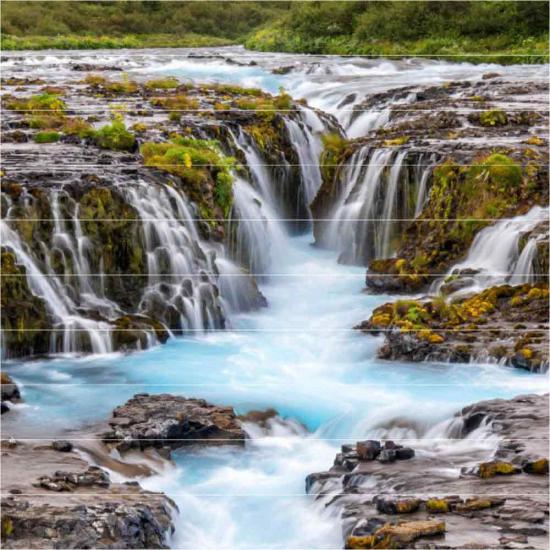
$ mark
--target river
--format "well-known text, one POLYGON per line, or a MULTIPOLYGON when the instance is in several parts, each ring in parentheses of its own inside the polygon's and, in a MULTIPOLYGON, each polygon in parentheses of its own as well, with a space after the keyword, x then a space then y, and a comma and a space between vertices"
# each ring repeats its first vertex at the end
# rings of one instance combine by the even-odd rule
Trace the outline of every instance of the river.
MULTIPOLYGON (((342 544, 339 520, 324 507, 325 500, 304 493, 307 474, 329 468, 341 444, 365 438, 387 436, 399 439, 413 439, 420 453, 447 453, 449 446, 466 444, 448 439, 449 418, 462 406, 486 398, 509 397, 525 392, 543 392, 548 377, 492 364, 461 364, 384 362, 375 357, 381 339, 356 333, 352 327, 369 316, 371 309, 393 298, 364 293, 364 267, 338 265, 336 252, 315 248, 311 233, 295 236, 278 231, 268 277, 259 284, 269 306, 257 312, 232 315, 228 328, 169 340, 166 345, 127 355, 117 353, 84 357, 62 356, 47 360, 7 362, 4 367, 22 387, 25 402, 4 420, 3 432, 18 438, 48 439, 67 428, 101 420, 116 406, 138 392, 168 392, 233 406, 239 414, 274 407, 279 415, 266 430, 248 425, 249 440, 244 448, 184 449, 174 452, 175 466, 141 482, 147 489, 163 490, 176 501, 180 510, 172 543, 173 548, 283 548, 288 549, 340 548, 342 544)), ((174 52, 93 52, 94 62, 118 63, 132 74, 171 74, 196 80, 220 80, 273 90, 282 85, 296 97, 306 97, 310 104, 335 114, 353 136, 375 122, 371 113, 354 126, 337 104, 353 90, 357 101, 368 94, 407 84, 436 83, 451 79, 476 78, 489 70, 503 71, 512 78, 544 78, 544 67, 497 67, 415 60, 394 61, 312 58, 300 55, 300 69, 278 77, 267 70, 276 64, 282 66, 292 57, 251 54, 229 48, 214 52, 222 58, 211 60, 178 59, 174 52), (258 65, 234 66, 222 60, 229 56, 245 64, 254 59, 258 65)), ((493 449, 494 441, 473 440, 466 443, 473 449, 493 449)), ((41 58, 59 64, 63 57, 53 51, 41 58)), ((36 75, 48 70, 48 64, 36 62, 36 75)), ((41 56, 28 57, 26 71, 41 56)), ((76 53, 83 58, 91 54, 76 53)))

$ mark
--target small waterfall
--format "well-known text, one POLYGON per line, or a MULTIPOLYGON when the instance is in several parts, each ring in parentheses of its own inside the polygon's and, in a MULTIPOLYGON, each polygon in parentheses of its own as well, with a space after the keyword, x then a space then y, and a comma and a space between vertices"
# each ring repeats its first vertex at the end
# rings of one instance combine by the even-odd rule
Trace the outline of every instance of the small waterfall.
MULTIPOLYGON (((533 282, 533 261, 536 256, 536 244, 541 235, 530 237, 521 252, 519 248, 520 240, 524 234, 534 229, 540 224, 547 221, 550 214, 550 208, 546 207, 535 206, 527 214, 500 221, 482 230, 476 235, 465 259, 452 267, 449 271, 448 275, 458 274, 463 270, 472 270, 476 273, 471 285, 461 290, 470 292, 503 283, 518 284, 533 282)), ((444 282, 439 280, 434 283, 432 291, 438 292, 444 282)))
POLYGON ((319 136, 321 132, 325 131, 325 127, 314 111, 302 108, 300 111, 300 116, 301 120, 297 121, 290 118, 285 118, 285 123, 292 143, 300 161, 300 168, 302 184, 302 192, 306 205, 309 206, 313 200, 321 184, 322 179, 319 164, 320 156, 323 148, 321 140, 319 136))
MULTIPOLYGON (((78 314, 76 305, 70 297, 67 291, 66 282, 60 277, 50 277, 51 273, 44 273, 33 259, 32 254, 27 245, 22 242, 18 234, 3 220, 0 223, 2 245, 7 247, 13 251, 19 263, 25 267, 27 283, 32 293, 44 300, 47 308, 52 316, 52 330, 50 340, 50 348, 53 353, 58 352, 71 353, 88 349, 94 353, 107 353, 113 350, 109 333, 110 327, 108 323, 87 318, 78 314), (61 342, 57 339, 61 335, 61 342)), ((58 241, 65 241, 68 245, 70 240, 58 237, 58 241)), ((3 349, 3 353, 7 355, 8 351, 3 349)))
MULTIPOLYGON (((365 146, 356 151, 348 160, 340 176, 340 180, 343 184, 332 210, 327 216, 331 220, 324 224, 319 244, 336 250, 340 253, 339 262, 366 265, 371 258, 391 256, 395 248, 395 240, 407 224, 404 219, 412 217, 417 205, 417 200, 425 195, 427 189, 416 191, 416 187, 423 179, 414 176, 420 169, 414 164, 415 170, 409 170, 407 159, 415 158, 407 148, 398 150, 387 148, 372 150, 365 146)), ((426 175, 423 184, 426 189, 428 176, 426 175)), ((424 165, 421 174, 429 171, 424 165)), ((418 163, 423 162, 420 154, 418 163)))

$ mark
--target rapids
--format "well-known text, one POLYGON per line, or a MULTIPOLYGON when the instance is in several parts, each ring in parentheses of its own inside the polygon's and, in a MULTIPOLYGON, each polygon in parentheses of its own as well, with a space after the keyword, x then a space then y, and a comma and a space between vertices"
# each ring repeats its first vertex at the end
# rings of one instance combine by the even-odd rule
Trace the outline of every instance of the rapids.
MULTIPOLYGON (((250 439, 244 449, 225 448, 185 449, 174 452, 175 465, 140 483, 148 489, 164 490, 179 506, 172 546, 179 549, 280 548, 291 549, 340 548, 342 544, 339 518, 324 507, 325 501, 305 492, 305 479, 308 473, 328 469, 341 444, 372 436, 411 440, 420 453, 447 454, 456 449, 464 454, 490 456, 496 443, 478 430, 470 441, 454 440, 452 415, 463 406, 482 399, 545 391, 548 377, 492 364, 387 363, 375 358, 379 339, 358 334, 350 327, 367 318, 372 309, 392 297, 364 294, 364 267, 338 264, 338 251, 314 247, 312 234, 290 235, 278 220, 278 207, 260 161, 241 136, 234 137, 254 168, 255 188, 238 179, 235 183, 235 202, 241 218, 238 256, 255 251, 249 259, 254 271, 270 274, 258 281, 269 306, 261 310, 231 314, 227 331, 219 328, 169 340, 167 344, 133 354, 105 353, 82 357, 66 354, 47 360, 5 363, 4 368, 21 387, 24 399, 3 422, 4 436, 41 440, 62 434, 65 429, 105 419, 113 408, 138 392, 169 392, 233 406, 240 413, 272 407, 280 414, 266 430, 247 424, 250 439), (270 241, 269 253, 257 252, 270 241)), ((379 113, 364 113, 352 123, 350 109, 369 94, 402 85, 436 83, 451 79, 475 78, 495 68, 514 79, 545 77, 544 68, 457 64, 419 60, 390 61, 245 53, 242 49, 230 48, 219 50, 198 50, 215 58, 183 58, 170 51, 76 53, 65 56, 57 52, 29 55, 19 66, 38 75, 58 67, 62 79, 66 60, 76 56, 81 60, 116 64, 134 74, 163 73, 200 81, 212 80, 260 86, 273 92, 283 85, 293 96, 307 98, 310 104, 335 115, 352 136, 385 121, 379 113), (296 61, 295 67, 283 75, 272 74, 271 69, 296 61), (226 61, 226 56, 237 56, 242 64, 237 66, 226 61), (345 109, 337 106, 349 94, 354 96, 345 109)), ((311 153, 320 149, 315 136, 294 121, 287 127, 296 143, 314 145, 300 154, 306 195, 309 200, 318 188, 319 172, 311 153)), ((222 293, 231 305, 239 301, 238 285, 222 290, 226 280, 240 276, 234 265, 218 258, 222 293)), ((385 225, 377 237, 376 250, 389 253, 390 227, 385 225)), ((395 184, 381 214, 384 219, 394 216, 395 184)), ((184 235, 167 225, 165 235, 175 250, 184 235)), ((346 218, 365 204, 343 203, 337 218, 346 218)), ((349 239, 349 226, 334 224, 334 241, 349 239)), ((425 180, 421 174, 415 210, 425 198, 425 180)), ((349 176, 377 179, 375 166, 349 176)), ((380 166, 389 165, 392 155, 382 150, 376 153, 380 166)), ((398 156, 392 175, 395 183, 402 158, 398 156)), ((151 233, 165 230, 151 225, 151 233)), ((49 286, 40 291, 55 292, 49 286)), ((144 210, 149 200, 143 196, 144 210)))

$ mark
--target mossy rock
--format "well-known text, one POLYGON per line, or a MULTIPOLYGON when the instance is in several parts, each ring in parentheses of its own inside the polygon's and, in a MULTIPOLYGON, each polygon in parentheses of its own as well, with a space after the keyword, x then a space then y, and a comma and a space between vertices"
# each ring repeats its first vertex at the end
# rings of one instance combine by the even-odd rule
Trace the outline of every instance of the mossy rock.
POLYGON ((1 292, 2 326, 4 333, 4 352, 7 357, 21 357, 48 353, 50 346, 50 331, 52 327, 45 301, 34 295, 28 286, 25 268, 17 262, 15 253, 5 246, 1 250, 1 292))

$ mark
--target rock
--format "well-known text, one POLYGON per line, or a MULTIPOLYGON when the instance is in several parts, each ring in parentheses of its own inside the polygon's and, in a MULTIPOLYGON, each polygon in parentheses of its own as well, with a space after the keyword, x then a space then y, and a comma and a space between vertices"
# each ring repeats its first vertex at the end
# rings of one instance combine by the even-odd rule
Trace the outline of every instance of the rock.
POLYGON ((394 462, 396 459, 396 451, 393 449, 382 449, 380 453, 377 458, 378 461, 384 463, 394 462))
POLYGON ((502 505, 506 500, 502 498, 492 498, 478 497, 468 499, 463 503, 457 504, 455 508, 457 512, 461 513, 477 511, 502 505))
POLYGON ((490 462, 483 463, 478 466, 478 475, 483 479, 488 479, 493 477, 497 475, 510 475, 519 474, 522 470, 509 462, 497 461, 492 461, 490 462))
POLYGON ((92 503, 59 506, 53 498, 51 504, 40 500, 27 501, 12 497, 2 499, 2 548, 98 548, 121 549, 168 548, 167 539, 172 528, 171 509, 163 497, 159 495, 144 495, 138 499, 125 497, 115 499, 96 496, 92 503))
POLYGON ((402 544, 412 542, 421 537, 440 535, 444 534, 446 529, 445 522, 436 520, 428 520, 424 521, 418 521, 404 522, 393 525, 387 525, 378 530, 376 534, 381 535, 388 538, 391 544, 402 544))
POLYGON ((191 444, 243 444, 247 436, 240 424, 232 407, 224 407, 212 405, 201 399, 193 399, 167 394, 150 395, 146 394, 137 394, 126 403, 113 411, 113 417, 109 422, 111 431, 102 435, 104 442, 122 452, 132 449, 142 450, 149 447, 174 449, 191 444))
POLYGON ((52 442, 52 448, 60 452, 71 452, 73 449, 73 445, 71 442, 64 440, 57 440, 52 442))
POLYGON ((540 459, 533 460, 526 462, 523 466, 523 471, 530 474, 544 475, 549 473, 549 460, 545 458, 538 458, 540 459))
POLYGON ((7 401, 5 400, 15 401, 19 400, 21 397, 19 389, 15 383, 7 373, 3 372, 0 374, 1 392, 1 401, 7 401))
POLYGON ((396 524, 387 524, 376 530, 374 534, 370 535, 360 536, 352 535, 347 537, 345 548, 350 549, 393 548, 411 548, 407 544, 413 542, 419 538, 423 537, 441 535, 445 534, 445 522, 434 520, 427 520, 425 521, 417 521, 403 522, 396 524))
POLYGON ((357 453, 359 460, 374 460, 380 454, 381 450, 381 445, 379 441, 367 440, 368 441, 357 442, 356 447, 357 453))
POLYGON ((278 414, 276 410, 272 408, 269 408, 263 411, 250 411, 244 415, 238 416, 238 420, 242 422, 249 422, 257 424, 262 427, 266 427, 267 423, 270 419, 275 418, 278 414))
POLYGON ((377 511, 387 514, 396 514, 411 513, 416 511, 420 508, 421 500, 419 499, 383 499, 376 499, 376 505, 377 511))
POLYGON ((413 458, 415 455, 415 451, 411 448, 405 447, 401 447, 403 448, 397 448, 395 451, 397 460, 407 460, 413 458))
POLYGON ((81 487, 90 487, 94 486, 101 487, 108 487, 110 483, 108 474, 100 468, 95 466, 90 466, 87 471, 80 473, 65 472, 59 471, 52 476, 43 476, 38 479, 34 486, 57 492, 73 491, 81 487))

